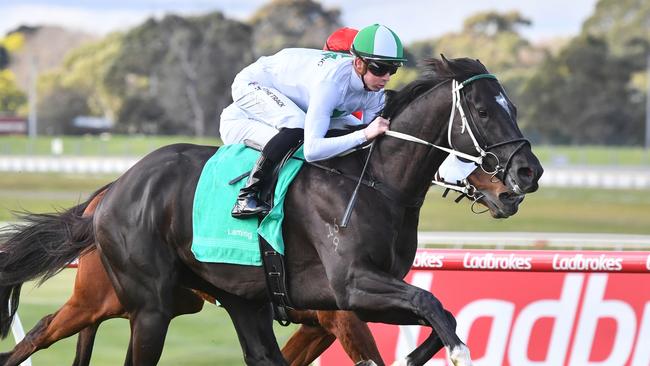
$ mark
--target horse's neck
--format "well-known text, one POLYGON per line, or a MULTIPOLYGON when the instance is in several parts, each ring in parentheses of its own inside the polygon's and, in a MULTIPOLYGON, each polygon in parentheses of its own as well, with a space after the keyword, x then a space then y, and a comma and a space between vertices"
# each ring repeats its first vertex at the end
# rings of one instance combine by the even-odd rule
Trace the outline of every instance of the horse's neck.
MULTIPOLYGON (((421 144, 407 141, 384 135, 378 143, 372 161, 371 170, 378 180, 398 191, 403 195, 415 198, 425 194, 435 173, 446 155, 443 151, 421 144)), ((438 90, 434 90, 412 102, 391 122, 391 130, 407 134, 438 145, 447 146, 447 124, 451 108, 451 100, 448 88, 442 88, 438 90)))

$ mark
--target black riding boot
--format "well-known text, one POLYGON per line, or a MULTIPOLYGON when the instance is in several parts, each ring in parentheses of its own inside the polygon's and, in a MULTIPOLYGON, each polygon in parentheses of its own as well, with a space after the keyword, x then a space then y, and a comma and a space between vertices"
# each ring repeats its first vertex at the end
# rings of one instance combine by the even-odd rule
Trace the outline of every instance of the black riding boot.
POLYGON ((270 211, 271 207, 268 203, 264 202, 258 197, 263 188, 273 171, 275 164, 262 154, 255 164, 249 176, 245 187, 240 190, 236 203, 231 212, 231 215, 236 218, 243 218, 261 214, 266 215, 270 211))

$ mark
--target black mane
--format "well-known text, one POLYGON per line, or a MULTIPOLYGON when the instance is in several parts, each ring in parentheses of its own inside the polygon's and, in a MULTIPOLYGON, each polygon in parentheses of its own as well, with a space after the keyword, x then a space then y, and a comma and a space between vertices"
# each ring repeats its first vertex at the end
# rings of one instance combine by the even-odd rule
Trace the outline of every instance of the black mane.
POLYGON ((385 107, 382 114, 387 119, 393 118, 413 100, 440 83, 450 79, 455 79, 459 81, 465 80, 475 75, 486 73, 488 72, 484 65, 478 60, 468 58, 446 59, 443 55, 441 59, 434 58, 426 59, 421 65, 422 71, 419 78, 408 84, 399 91, 390 91, 386 94, 387 98, 385 107))

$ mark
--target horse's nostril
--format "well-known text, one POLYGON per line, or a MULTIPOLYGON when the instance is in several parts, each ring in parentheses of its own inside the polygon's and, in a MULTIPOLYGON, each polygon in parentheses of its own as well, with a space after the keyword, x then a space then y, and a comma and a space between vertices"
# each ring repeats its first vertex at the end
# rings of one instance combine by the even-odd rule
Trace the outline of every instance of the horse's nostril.
POLYGON ((522 178, 532 178, 534 174, 532 169, 531 169, 527 167, 523 167, 518 169, 518 175, 522 178))

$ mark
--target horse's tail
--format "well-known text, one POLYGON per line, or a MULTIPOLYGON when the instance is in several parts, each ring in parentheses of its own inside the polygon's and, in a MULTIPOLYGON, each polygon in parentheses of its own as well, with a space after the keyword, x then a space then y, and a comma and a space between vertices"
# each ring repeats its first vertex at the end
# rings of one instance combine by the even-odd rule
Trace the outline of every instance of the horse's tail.
POLYGON ((22 283, 39 278, 38 286, 59 272, 76 259, 84 249, 89 248, 95 241, 92 215, 83 216, 84 211, 91 201, 99 194, 110 187, 111 182, 92 194, 88 200, 62 212, 46 214, 37 214, 24 212, 17 215, 22 222, 0 230, 0 337, 4 339, 8 333, 19 303, 20 292, 22 283))

